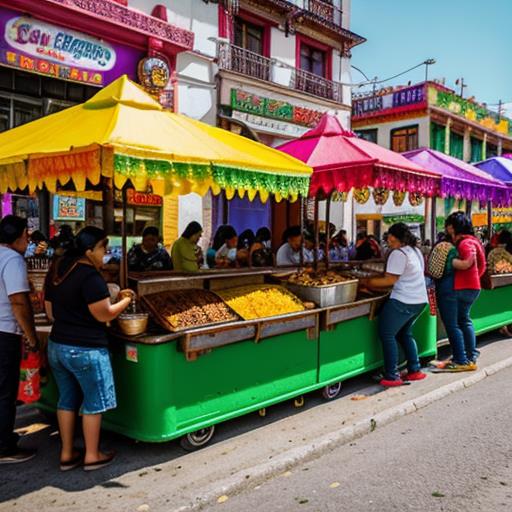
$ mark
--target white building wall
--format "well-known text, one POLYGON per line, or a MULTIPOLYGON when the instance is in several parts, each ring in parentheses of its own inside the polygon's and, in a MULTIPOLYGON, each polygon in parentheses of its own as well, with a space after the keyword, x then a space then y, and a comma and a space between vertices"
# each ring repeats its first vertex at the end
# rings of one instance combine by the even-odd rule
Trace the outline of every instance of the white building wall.
POLYGON ((291 34, 287 37, 285 36, 285 32, 277 27, 272 27, 270 36, 271 40, 271 57, 276 59, 294 68, 296 64, 296 36, 291 34))

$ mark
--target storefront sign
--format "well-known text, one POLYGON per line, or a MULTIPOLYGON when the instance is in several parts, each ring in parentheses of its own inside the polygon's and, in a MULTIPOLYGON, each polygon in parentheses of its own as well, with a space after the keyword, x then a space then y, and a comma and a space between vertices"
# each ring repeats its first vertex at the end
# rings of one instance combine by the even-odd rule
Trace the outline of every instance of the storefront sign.
POLYGON ((251 128, 257 131, 266 132, 275 135, 281 135, 285 137, 292 137, 294 138, 299 137, 307 131, 307 128, 292 123, 269 119, 260 116, 237 111, 233 111, 233 118, 242 121, 251 128))
POLYGON ((293 105, 285 101, 268 98, 263 97, 237 89, 231 89, 231 106, 234 110, 267 118, 277 119, 309 127, 313 127, 317 125, 324 113, 323 112, 293 105))
POLYGON ((141 60, 138 65, 138 77, 140 82, 148 91, 152 92, 156 90, 158 91, 165 88, 168 84, 170 77, 170 66, 168 60, 162 56, 154 56, 150 57, 147 57, 141 60))
POLYGON ((162 206, 163 202, 160 196, 154 194, 138 192, 133 189, 127 189, 127 198, 128 204, 132 205, 141 206, 162 206))
POLYGON ((135 78, 136 64, 140 59, 141 52, 122 46, 108 43, 85 34, 43 22, 16 12, 2 9, 0 13, 0 63, 7 66, 56 78, 100 86, 106 85, 122 74, 128 74, 131 78, 135 78))
POLYGON ((55 194, 53 202, 53 220, 74 221, 85 221, 85 214, 86 200, 82 198, 56 195, 55 194))
POLYGON ((419 105, 425 103, 426 99, 425 90, 425 84, 421 84, 410 87, 403 88, 386 94, 380 94, 354 100, 353 105, 353 116, 362 116, 369 113, 384 111, 391 112, 395 109, 399 109, 413 105, 419 105))

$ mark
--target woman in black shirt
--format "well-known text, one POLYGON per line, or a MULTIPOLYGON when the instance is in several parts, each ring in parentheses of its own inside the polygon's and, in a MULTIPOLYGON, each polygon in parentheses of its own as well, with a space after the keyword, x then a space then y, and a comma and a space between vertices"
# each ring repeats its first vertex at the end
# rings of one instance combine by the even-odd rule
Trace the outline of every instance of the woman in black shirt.
POLYGON ((59 390, 59 401, 57 407, 57 414, 62 445, 60 458, 61 470, 65 471, 77 467, 83 462, 86 470, 100 469, 114 459, 114 453, 102 453, 99 449, 100 430, 102 413, 117 406, 105 324, 114 319, 127 308, 134 296, 132 290, 122 290, 117 304, 111 305, 108 288, 99 271, 103 263, 108 240, 104 231, 90 225, 79 232, 73 245, 61 259, 57 261, 48 275, 45 288, 45 303, 47 315, 53 322, 48 348, 48 356, 51 369, 59 390), (76 416, 79 409, 82 415, 85 450, 84 456, 73 447, 76 416))

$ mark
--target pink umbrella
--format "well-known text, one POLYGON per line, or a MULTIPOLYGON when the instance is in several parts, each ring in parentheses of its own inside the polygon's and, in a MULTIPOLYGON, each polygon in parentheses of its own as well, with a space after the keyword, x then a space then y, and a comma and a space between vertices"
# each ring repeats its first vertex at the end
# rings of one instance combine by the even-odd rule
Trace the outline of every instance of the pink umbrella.
POLYGON ((439 194, 440 175, 434 172, 428 171, 397 153, 365 140, 357 137, 354 133, 343 129, 337 117, 326 113, 315 128, 307 132, 300 138, 286 143, 277 148, 310 165, 314 170, 310 186, 310 197, 321 193, 328 195, 335 191, 347 192, 354 188, 362 188, 369 187, 418 193, 425 196, 434 196, 439 194))

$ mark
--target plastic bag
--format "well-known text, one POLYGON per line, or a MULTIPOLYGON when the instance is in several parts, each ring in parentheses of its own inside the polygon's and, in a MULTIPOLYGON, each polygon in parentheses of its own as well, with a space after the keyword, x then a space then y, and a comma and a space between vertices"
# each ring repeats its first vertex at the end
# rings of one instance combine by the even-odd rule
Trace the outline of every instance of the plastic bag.
POLYGON ((40 369, 41 367, 41 357, 40 352, 35 352, 28 349, 23 343, 21 364, 20 371, 20 380, 18 390, 18 400, 27 403, 31 403, 40 399, 41 393, 40 389, 41 381, 40 369))

